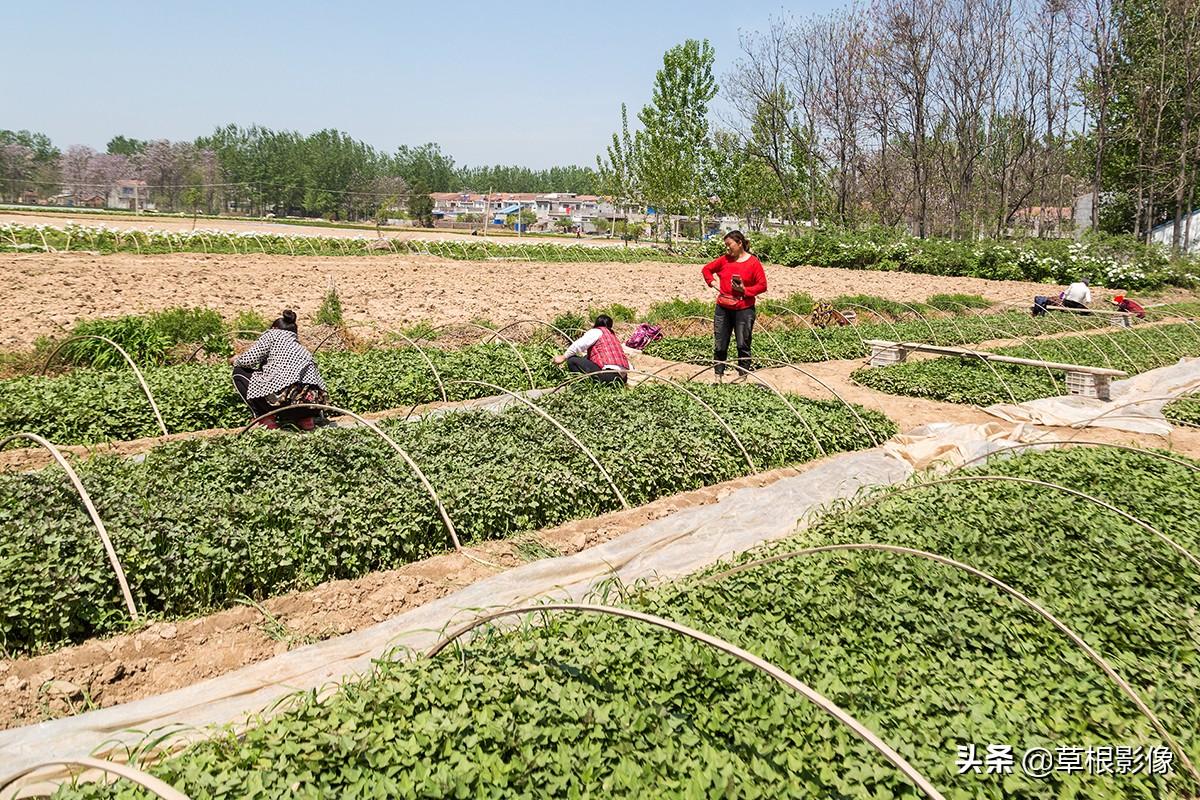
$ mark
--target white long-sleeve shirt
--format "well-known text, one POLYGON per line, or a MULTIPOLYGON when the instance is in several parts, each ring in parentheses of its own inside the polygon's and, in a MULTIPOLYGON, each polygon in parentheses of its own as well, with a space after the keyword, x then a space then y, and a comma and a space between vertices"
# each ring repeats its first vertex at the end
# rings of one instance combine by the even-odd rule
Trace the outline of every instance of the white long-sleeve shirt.
POLYGON ((1089 286, 1082 282, 1076 282, 1069 285, 1064 293, 1063 299, 1072 301, 1088 305, 1092 302, 1092 297, 1089 286))
MULTIPOLYGON (((568 358, 577 355, 586 357, 588 350, 601 338, 601 330, 595 327, 590 329, 580 337, 569 345, 564 355, 568 358)), ((624 368, 619 365, 601 365, 605 369, 611 369, 620 370, 624 368)))

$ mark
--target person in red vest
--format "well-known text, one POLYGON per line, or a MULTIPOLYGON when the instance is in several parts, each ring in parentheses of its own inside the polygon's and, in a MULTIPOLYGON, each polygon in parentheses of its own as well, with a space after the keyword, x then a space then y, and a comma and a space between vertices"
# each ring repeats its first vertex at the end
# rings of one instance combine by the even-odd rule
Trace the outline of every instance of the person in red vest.
POLYGON ((602 314, 596 317, 593 327, 572 343, 563 355, 554 358, 554 363, 560 365, 565 364, 571 372, 584 373, 597 382, 626 384, 626 371, 630 369, 630 365, 619 340, 612 331, 613 321, 609 315, 602 314))
POLYGON ((1112 302, 1116 305, 1118 311, 1132 314, 1140 319, 1144 319, 1146 314, 1144 307, 1132 300, 1125 297, 1124 295, 1118 294, 1112 298, 1112 302))
POLYGON ((724 236, 725 253, 703 267, 702 274, 705 281, 717 294, 714 316, 714 371, 719 380, 723 380, 731 333, 736 339, 739 380, 745 378, 751 368, 751 340, 756 315, 755 297, 767 290, 767 281, 762 264, 750 251, 748 240, 741 232, 734 230, 724 236))

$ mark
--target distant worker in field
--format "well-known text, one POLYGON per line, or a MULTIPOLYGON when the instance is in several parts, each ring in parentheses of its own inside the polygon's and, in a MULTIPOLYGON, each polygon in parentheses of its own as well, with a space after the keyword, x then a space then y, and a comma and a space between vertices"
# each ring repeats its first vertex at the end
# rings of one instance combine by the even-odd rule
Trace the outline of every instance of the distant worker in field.
POLYGON ((1069 285, 1062 295, 1062 304, 1064 307, 1082 310, 1086 314, 1088 308, 1092 301, 1092 295, 1086 278, 1069 285))
MULTIPOLYGON (((327 404, 328 392, 312 355, 299 341, 295 312, 288 309, 244 352, 233 358, 233 381, 235 388, 250 408, 255 417, 299 403, 327 404)), ((304 430, 311 430, 318 424, 329 424, 318 411, 311 409, 296 409, 290 412, 282 412, 262 420, 261 425, 277 429, 279 422, 290 422, 304 430)))
POLYGON ((625 384, 627 380, 626 371, 631 368, 620 341, 612 331, 613 321, 610 315, 601 314, 596 317, 593 327, 569 345, 564 354, 554 358, 554 363, 560 365, 565 363, 569 371, 586 374, 596 382, 625 384))
POLYGON ((850 325, 857 315, 852 311, 842 312, 837 311, 829 301, 819 301, 814 304, 810 317, 811 327, 823 329, 831 325, 843 326, 850 325))
POLYGON ((1112 302, 1116 307, 1117 311, 1131 314, 1140 319, 1145 319, 1146 311, 1144 307, 1132 300, 1125 297, 1124 295, 1119 294, 1112 297, 1112 302))
POLYGON ((1046 316, 1048 308, 1061 306, 1061 294, 1060 297, 1040 296, 1035 296, 1031 313, 1033 317, 1046 316))
POLYGON ((705 281, 717 294, 714 315, 714 371, 719 380, 723 380, 731 334, 736 338, 738 370, 738 380, 744 379, 752 367, 751 353, 752 335, 756 315, 755 298, 767 290, 767 282, 762 263, 750 252, 749 243, 741 232, 734 230, 724 236, 725 253, 703 267, 702 274, 705 281))

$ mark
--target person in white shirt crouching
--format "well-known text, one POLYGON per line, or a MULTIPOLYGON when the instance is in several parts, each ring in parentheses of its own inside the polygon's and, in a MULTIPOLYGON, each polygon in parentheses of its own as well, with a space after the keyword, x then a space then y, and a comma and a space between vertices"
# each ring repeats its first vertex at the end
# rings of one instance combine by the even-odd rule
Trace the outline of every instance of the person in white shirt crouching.
POLYGON ((1062 303, 1065 307, 1083 310, 1085 315, 1088 314, 1086 310, 1092 301, 1092 297, 1088 282, 1085 278, 1069 285, 1062 296, 1062 303))
POLYGON ((602 315, 596 317, 593 327, 572 343, 563 355, 554 357, 554 363, 560 365, 565 363, 569 371, 586 374, 597 382, 626 384, 626 371, 631 368, 620 341, 612 331, 613 321, 610 315, 602 315))

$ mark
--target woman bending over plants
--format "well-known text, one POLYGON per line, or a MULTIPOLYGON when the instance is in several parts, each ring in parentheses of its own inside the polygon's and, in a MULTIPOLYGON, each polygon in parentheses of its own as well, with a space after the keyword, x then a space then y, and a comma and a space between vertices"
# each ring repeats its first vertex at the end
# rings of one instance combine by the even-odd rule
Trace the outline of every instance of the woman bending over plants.
MULTIPOLYGON (((233 358, 233 385, 256 417, 297 404, 309 403, 328 404, 328 394, 312 354, 299 342, 295 311, 288 309, 243 353, 233 358)), ((296 409, 276 414, 261 421, 264 427, 276 428, 280 422, 292 423, 304 430, 311 430, 318 424, 328 424, 323 415, 311 409, 296 409)))
POLYGON ((564 354, 553 359, 556 365, 566 364, 569 371, 584 374, 596 382, 626 384, 626 371, 630 369, 630 365, 619 340, 612 331, 613 321, 610 315, 602 314, 596 317, 593 328, 584 333, 580 338, 571 343, 564 354))

